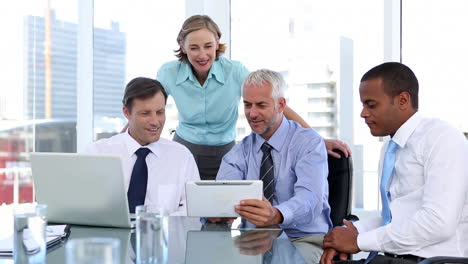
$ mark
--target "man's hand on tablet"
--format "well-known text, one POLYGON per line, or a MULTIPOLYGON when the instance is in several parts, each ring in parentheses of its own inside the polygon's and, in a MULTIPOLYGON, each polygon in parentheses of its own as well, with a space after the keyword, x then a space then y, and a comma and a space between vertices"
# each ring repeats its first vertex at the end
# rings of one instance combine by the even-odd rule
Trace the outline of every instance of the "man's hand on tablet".
POLYGON ((240 204, 235 206, 235 210, 240 216, 258 227, 264 227, 268 226, 277 225, 283 222, 283 216, 279 210, 271 205, 271 203, 263 196, 263 200, 251 199, 241 201, 240 204))

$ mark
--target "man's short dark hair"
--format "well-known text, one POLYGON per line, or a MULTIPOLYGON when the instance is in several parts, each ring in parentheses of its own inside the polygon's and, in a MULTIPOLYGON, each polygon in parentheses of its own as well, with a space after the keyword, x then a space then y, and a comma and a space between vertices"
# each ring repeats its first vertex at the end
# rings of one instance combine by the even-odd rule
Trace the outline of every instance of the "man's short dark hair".
POLYGON ((133 99, 146 99, 151 97, 161 91, 164 96, 166 104, 167 102, 167 94, 164 89, 160 82, 156 80, 144 77, 137 77, 130 81, 127 85, 125 89, 124 96, 122 102, 125 107, 131 111, 133 104, 133 99))
POLYGON ((418 96, 419 86, 418 81, 414 73, 410 68, 403 64, 398 62, 387 62, 377 66, 373 68, 363 75, 361 82, 367 81, 368 80, 380 78, 383 83, 384 92, 393 98, 403 92, 408 92, 411 97, 411 103, 412 107, 416 110, 418 109, 418 96))

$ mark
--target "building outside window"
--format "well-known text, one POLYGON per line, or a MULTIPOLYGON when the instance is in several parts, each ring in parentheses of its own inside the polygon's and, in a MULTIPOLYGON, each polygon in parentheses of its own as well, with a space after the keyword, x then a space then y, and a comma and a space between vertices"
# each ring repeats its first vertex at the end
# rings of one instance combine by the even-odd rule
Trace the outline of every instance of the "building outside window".
MULTIPOLYGON (((358 92, 359 80, 368 69, 385 61, 385 17, 388 13, 388 0, 334 1, 304 0, 240 0, 230 2, 230 27, 223 33, 227 38, 231 58, 242 62, 251 71, 262 68, 267 68, 278 71, 285 77, 288 85, 286 95, 288 104, 325 138, 338 138, 346 141, 353 149, 354 173, 354 207, 369 210, 379 210, 377 165, 383 139, 371 137, 368 128, 359 116, 361 109, 358 92)), ((77 99, 85 87, 80 86, 79 72, 85 70, 78 67, 79 55, 78 51, 83 43, 80 30, 79 8, 87 1, 67 0, 53 0, 47 1, 22 0, 1 2, 0 30, 7 40, 0 42, 0 84, 0 194, 0 204, 32 201, 34 196, 28 154, 33 151, 76 152, 81 146, 77 143, 82 136, 77 130, 80 105, 88 99, 77 99)), ((92 34, 91 80, 93 113, 85 118, 91 121, 92 140, 108 137, 120 132, 126 122, 121 110, 121 100, 126 82, 138 76, 155 78, 160 65, 175 58, 173 50, 177 49, 176 36, 188 13, 189 0, 159 1, 149 0, 94 0, 93 10, 88 10, 93 22, 89 29, 92 34)), ((468 135, 467 82, 464 71, 468 55, 468 35, 466 34, 468 3, 463 0, 403 0, 401 7, 401 60, 414 70, 420 81, 420 110, 423 114, 447 120, 468 135)), ((167 120, 162 136, 171 139, 170 132, 177 126, 177 110, 171 97, 167 105, 167 120)), ((250 130, 240 103, 237 131, 237 141, 249 134, 250 130)))

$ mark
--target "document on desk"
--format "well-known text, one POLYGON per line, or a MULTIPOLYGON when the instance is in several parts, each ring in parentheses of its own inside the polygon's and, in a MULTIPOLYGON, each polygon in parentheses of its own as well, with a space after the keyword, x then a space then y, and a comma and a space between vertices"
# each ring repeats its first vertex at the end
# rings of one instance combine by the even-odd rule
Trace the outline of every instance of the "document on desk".
MULTIPOLYGON (((66 237, 69 233, 69 225, 51 225, 46 227, 46 237, 47 249, 61 242, 62 239, 66 237)), ((13 256, 13 249, 14 239, 13 235, 4 239, 0 239, 0 256, 13 256)), ((29 253, 33 253, 39 249, 39 246, 32 240, 24 240, 24 244, 27 249, 29 253)), ((28 232, 27 228, 24 232, 28 232)))

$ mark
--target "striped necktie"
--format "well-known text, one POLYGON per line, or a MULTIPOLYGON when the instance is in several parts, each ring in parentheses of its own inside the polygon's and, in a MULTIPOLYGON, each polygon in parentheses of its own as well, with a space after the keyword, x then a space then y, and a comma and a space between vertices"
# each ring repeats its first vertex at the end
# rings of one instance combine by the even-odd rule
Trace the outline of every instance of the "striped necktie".
POLYGON ((261 147, 263 155, 261 162, 260 171, 260 178, 263 182, 263 189, 264 195, 272 204, 274 197, 275 193, 274 172, 274 166, 272 157, 271 152, 272 146, 265 142, 261 147))

